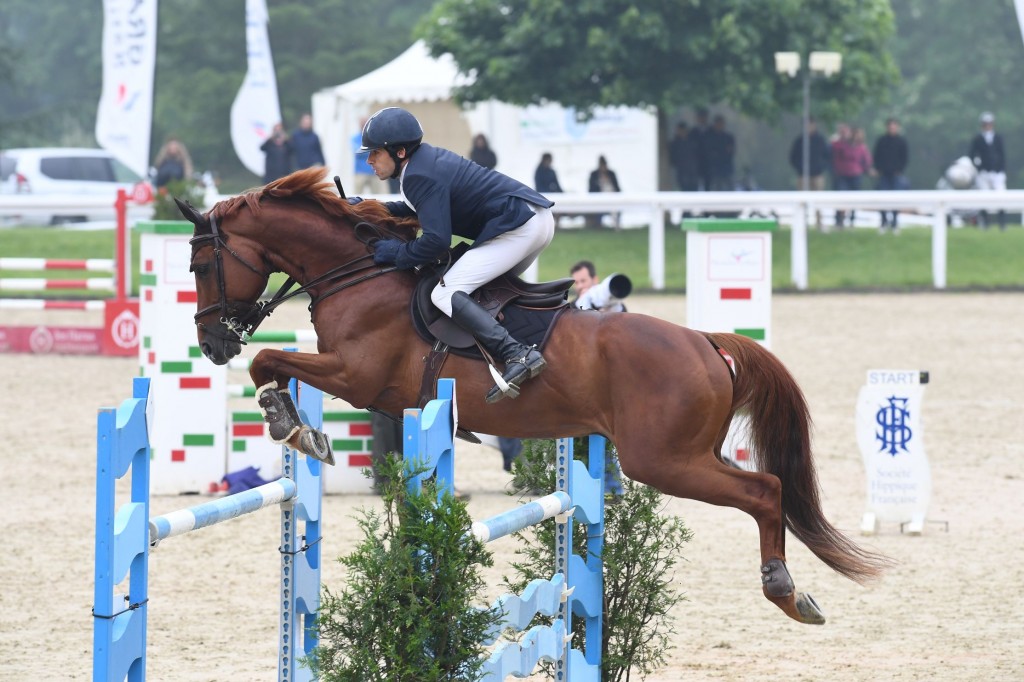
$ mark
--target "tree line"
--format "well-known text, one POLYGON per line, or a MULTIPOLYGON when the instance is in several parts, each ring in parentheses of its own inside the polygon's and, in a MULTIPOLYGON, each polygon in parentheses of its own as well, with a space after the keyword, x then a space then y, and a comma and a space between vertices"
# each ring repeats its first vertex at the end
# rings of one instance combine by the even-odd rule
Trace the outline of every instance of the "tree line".
MULTIPOLYGON (((1012 0, 975 4, 951 0, 775 0, 766 4, 741 0, 604 0, 597 2, 502 0, 379 0, 369 3, 352 0, 268 1, 271 41, 285 126, 293 127, 317 90, 357 78, 395 57, 421 36, 436 54, 450 51, 464 70, 477 72, 477 81, 457 94, 464 103, 493 98, 522 104, 553 100, 583 110, 608 103, 656 107, 666 137, 677 119, 700 105, 728 113, 739 151, 737 165, 750 165, 763 188, 784 189, 792 186, 785 151, 799 130, 800 84, 775 73, 773 52, 827 50, 844 54, 841 74, 812 83, 813 112, 827 126, 842 119, 879 135, 888 115, 900 117, 911 147, 910 176, 915 187, 931 187, 948 164, 965 152, 981 111, 992 110, 1007 143, 1009 185, 1024 187, 1024 71, 1021 67, 1023 44, 1012 0)), ((6 0, 0 8, 0 146, 95 145, 93 132, 101 82, 102 3, 97 2, 6 0)), ((237 160, 230 143, 229 109, 246 71, 244 4, 177 0, 159 3, 158 48, 152 154, 167 136, 176 135, 186 143, 198 169, 213 169, 231 192, 258 182, 237 160)))

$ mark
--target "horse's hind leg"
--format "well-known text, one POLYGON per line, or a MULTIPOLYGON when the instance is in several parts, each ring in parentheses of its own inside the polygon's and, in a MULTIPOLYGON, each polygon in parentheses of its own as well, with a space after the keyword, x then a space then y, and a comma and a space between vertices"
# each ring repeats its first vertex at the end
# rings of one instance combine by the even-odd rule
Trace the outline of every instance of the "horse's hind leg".
POLYGON ((723 463, 716 452, 708 451, 692 455, 676 450, 668 457, 648 458, 644 463, 623 454, 627 451, 620 446, 619 453, 624 473, 631 478, 655 487, 666 494, 739 509, 753 517, 759 528, 762 586, 764 595, 791 617, 801 622, 819 624, 824 622, 824 617, 811 597, 796 592, 785 562, 785 539, 781 502, 781 483, 775 475, 736 469, 723 463))

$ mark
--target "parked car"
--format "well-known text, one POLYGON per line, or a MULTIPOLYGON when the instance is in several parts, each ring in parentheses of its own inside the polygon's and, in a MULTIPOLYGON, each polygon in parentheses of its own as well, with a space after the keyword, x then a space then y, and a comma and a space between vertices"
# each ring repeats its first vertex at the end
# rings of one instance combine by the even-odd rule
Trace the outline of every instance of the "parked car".
POLYGON ((0 150, 0 194, 63 195, 84 195, 110 197, 111 209, 86 214, 76 213, 62 213, 56 205, 51 215, 25 216, 23 222, 58 224, 69 222, 114 220, 115 216, 113 204, 118 189, 125 189, 130 195, 134 192, 149 196, 148 183, 105 150, 85 148, 20 148, 0 150))

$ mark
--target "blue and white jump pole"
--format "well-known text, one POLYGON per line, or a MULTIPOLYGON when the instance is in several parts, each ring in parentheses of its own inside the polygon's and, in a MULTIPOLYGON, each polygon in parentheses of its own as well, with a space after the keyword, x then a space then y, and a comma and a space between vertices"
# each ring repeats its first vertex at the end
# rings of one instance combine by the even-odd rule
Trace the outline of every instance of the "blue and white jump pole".
MULTIPOLYGON (((555 680, 562 682, 598 682, 600 678, 603 600, 603 565, 601 559, 604 529, 605 438, 590 436, 588 466, 574 459, 572 438, 559 439, 556 443, 556 492, 474 524, 468 532, 487 543, 554 517, 557 521, 554 574, 551 579, 531 581, 522 595, 503 594, 492 606, 505 614, 484 644, 492 644, 507 628, 523 632, 538 614, 554 618, 552 625, 538 625, 526 631, 519 642, 508 642, 498 646, 484 664, 480 680, 493 682, 513 675, 520 677, 528 676, 540 661, 545 660, 555 664, 555 680), (572 552, 573 522, 587 523, 587 557, 572 552), (585 619, 585 649, 571 647, 572 617, 585 619)), ((453 379, 438 380, 437 399, 429 402, 423 410, 407 409, 404 414, 404 456, 408 467, 426 469, 409 482, 411 491, 419 492, 422 480, 436 474, 439 490, 451 493, 454 487, 454 436, 456 424, 455 393, 453 379)))
MULTIPOLYGON (((294 657, 311 653, 317 642, 315 623, 320 591, 320 551, 321 463, 287 447, 282 447, 282 478, 263 486, 153 518, 149 516, 150 447, 146 414, 150 379, 135 379, 132 397, 118 408, 101 409, 98 418, 97 461, 97 515, 94 616, 94 682, 143 682, 146 668, 146 626, 148 603, 148 555, 159 541, 221 522, 276 504, 281 507, 281 602, 278 679, 282 682, 311 680, 310 670, 299 667, 294 657), (131 500, 115 511, 115 482, 132 471, 131 500), (128 575, 129 594, 115 595, 113 589, 128 575)), ((304 421, 319 429, 322 424, 323 399, 320 390, 293 382, 290 387, 304 421)))

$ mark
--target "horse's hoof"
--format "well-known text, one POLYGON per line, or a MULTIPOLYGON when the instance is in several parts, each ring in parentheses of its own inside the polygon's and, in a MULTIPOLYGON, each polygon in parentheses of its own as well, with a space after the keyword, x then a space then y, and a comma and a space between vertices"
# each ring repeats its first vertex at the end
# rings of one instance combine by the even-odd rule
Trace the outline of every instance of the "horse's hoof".
POLYGON ((297 449, 305 454, 331 466, 335 465, 335 460, 329 438, 321 432, 308 426, 303 426, 299 435, 299 446, 297 449))
POLYGON ((800 617, 799 621, 808 624, 824 624, 826 620, 825 616, 811 595, 799 591, 796 595, 796 607, 800 617))

